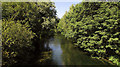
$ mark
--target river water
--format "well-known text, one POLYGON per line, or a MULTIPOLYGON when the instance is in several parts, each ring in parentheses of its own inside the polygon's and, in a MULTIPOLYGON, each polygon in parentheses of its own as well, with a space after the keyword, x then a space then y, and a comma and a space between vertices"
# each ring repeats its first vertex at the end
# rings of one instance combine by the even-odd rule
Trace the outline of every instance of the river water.
MULTIPOLYGON (((61 67, 62 64, 62 67, 67 67, 65 66, 71 67, 69 66, 76 65, 78 66, 76 67, 86 67, 83 65, 95 65, 95 67, 103 67, 103 65, 105 65, 104 67, 111 67, 109 66, 105 66, 109 64, 106 63, 101 61, 100 61, 96 59, 91 58, 91 57, 86 55, 85 53, 81 51, 77 48, 75 48, 73 42, 72 44, 72 40, 69 40, 64 37, 65 36, 59 35, 54 35, 56 36, 52 37, 45 42, 44 47, 47 49, 49 49, 53 52, 49 55, 51 55, 50 59, 47 60, 41 64, 42 63, 38 61, 41 60, 40 55, 37 55, 37 53, 33 59, 29 59, 31 60, 29 64, 29 62, 26 64, 22 64, 20 63, 16 66, 16 65, 13 67, 18 67, 19 66, 23 67, 24 66, 29 67, 27 66, 31 67, 29 66, 34 67, 41 67, 42 64, 43 66, 44 67, 45 67, 44 65, 51 65, 53 67, 53 65, 55 65, 54 67, 61 67), (39 65, 37 66, 35 65, 39 65)), ((74 67, 76 66, 72 66, 74 67)))
POLYGON ((89 56, 85 55, 85 53, 81 51, 80 50, 73 47, 74 46, 71 40, 67 40, 64 36, 60 35, 57 35, 49 39, 49 41, 47 42, 49 46, 52 50, 52 55, 51 60, 53 61, 50 61, 46 64, 50 65, 49 64, 51 65, 51 63, 54 65, 106 65, 106 64, 96 59, 94 59, 89 56))

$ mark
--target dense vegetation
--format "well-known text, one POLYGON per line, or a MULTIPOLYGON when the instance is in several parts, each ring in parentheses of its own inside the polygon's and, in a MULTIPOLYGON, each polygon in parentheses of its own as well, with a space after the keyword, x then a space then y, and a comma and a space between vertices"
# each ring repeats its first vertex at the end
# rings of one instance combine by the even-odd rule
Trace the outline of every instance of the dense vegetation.
POLYGON ((117 65, 120 65, 120 29, 120 3, 118 2, 84 2, 74 5, 71 6, 69 11, 65 13, 65 15, 61 18, 57 28, 59 32, 62 32, 60 33, 66 36, 64 37, 72 38, 75 44, 76 45, 85 51, 89 52, 90 53, 92 57, 96 58, 101 59, 103 58, 108 60, 112 62, 117 65))
MULTIPOLYGON (((68 38, 72 38, 75 45, 87 52, 94 58, 102 59, 106 59, 112 62, 117 65, 120 65, 120 29, 120 3, 116 2, 84 2, 74 5, 71 6, 69 11, 65 13, 65 15, 59 20, 56 16, 56 12, 55 7, 53 2, 38 2, 40 3, 34 2, 10 2, 5 2, 3 3, 2 4, 2 51, 2 59, 3 57, 2 65, 6 67, 11 65, 14 64, 20 63, 20 64, 25 62, 22 61, 26 61, 29 62, 30 58, 34 58, 32 55, 40 53, 43 54, 44 50, 46 50, 44 45, 44 41, 45 41, 54 35, 55 31, 59 31, 60 32, 68 38)), ((66 47, 69 45, 65 46, 62 45, 62 47, 66 47)), ((45 59, 40 60, 41 61, 45 59)))
POLYGON ((22 58, 27 58, 29 59, 31 55, 31 52, 36 52, 36 50, 40 49, 39 52, 40 54, 44 48, 44 46, 43 41, 53 35, 54 31, 55 26, 56 28, 56 23, 58 20, 56 16, 56 12, 55 7, 53 2, 38 2, 40 3, 34 2, 5 2, 3 3, 2 4, 2 37, 2 53, 3 57, 2 65, 5 66, 10 66, 12 64, 19 63, 23 62, 20 60, 26 60, 22 58))

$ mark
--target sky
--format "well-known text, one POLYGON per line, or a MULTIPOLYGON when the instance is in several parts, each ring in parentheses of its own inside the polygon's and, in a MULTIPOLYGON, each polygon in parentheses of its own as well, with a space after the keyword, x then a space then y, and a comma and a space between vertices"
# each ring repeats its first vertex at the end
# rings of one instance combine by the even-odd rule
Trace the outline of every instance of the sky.
POLYGON ((69 11, 69 9, 72 4, 76 4, 80 2, 55 2, 55 4, 57 12, 57 16, 60 18, 62 18, 62 16, 66 13, 64 12, 69 11))

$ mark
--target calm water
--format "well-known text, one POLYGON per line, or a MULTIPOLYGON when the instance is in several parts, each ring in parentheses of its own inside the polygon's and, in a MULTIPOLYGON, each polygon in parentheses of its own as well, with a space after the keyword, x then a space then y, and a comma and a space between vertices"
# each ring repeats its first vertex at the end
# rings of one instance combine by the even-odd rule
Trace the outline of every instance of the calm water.
POLYGON ((47 42, 49 46, 52 50, 52 55, 51 60, 53 61, 49 61, 47 64, 51 64, 52 63, 54 65, 104 65, 106 64, 98 60, 94 59, 93 59, 89 56, 85 55, 83 52, 78 49, 74 48, 72 42, 71 41, 66 39, 64 36, 60 35, 57 35, 52 38, 47 42))
POLYGON ((85 53, 76 48, 73 47, 74 45, 71 40, 67 40, 64 36, 61 35, 57 35, 49 39, 45 42, 45 46, 44 47, 48 49, 51 49, 52 50, 52 54, 51 58, 41 64, 39 61, 41 59, 40 56, 41 55, 35 55, 35 57, 31 59, 28 60, 30 60, 30 64, 29 62, 27 63, 20 64, 22 63, 20 63, 16 66, 14 67, 20 66, 22 67, 26 65, 26 67, 30 66, 33 67, 37 67, 34 65, 52 65, 52 67, 53 67, 54 64, 56 66, 54 67, 58 67, 62 65, 62 67, 66 67, 66 65, 70 65, 68 67, 71 65, 78 65, 78 67, 84 67, 85 64, 86 65, 106 65, 106 63, 104 63, 96 59, 94 59, 89 56, 85 55, 85 53), (79 66, 79 65, 83 65, 83 66, 79 66))

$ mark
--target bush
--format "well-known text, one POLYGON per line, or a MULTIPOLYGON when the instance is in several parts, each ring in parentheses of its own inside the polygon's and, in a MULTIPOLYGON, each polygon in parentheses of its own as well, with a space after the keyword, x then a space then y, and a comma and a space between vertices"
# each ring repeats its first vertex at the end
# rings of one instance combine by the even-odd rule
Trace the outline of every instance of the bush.
POLYGON ((3 47, 2 49, 3 53, 2 51, 3 55, 3 62, 2 60, 4 66, 5 65, 9 66, 9 64, 12 64, 17 63, 16 59, 14 58, 17 56, 21 56, 24 57, 29 54, 27 52, 26 49, 29 49, 29 51, 34 48, 31 44, 32 44, 31 40, 35 35, 34 33, 27 28, 25 27, 27 26, 23 26, 23 25, 19 23, 15 23, 14 21, 3 21, 2 24, 2 47, 3 47))

